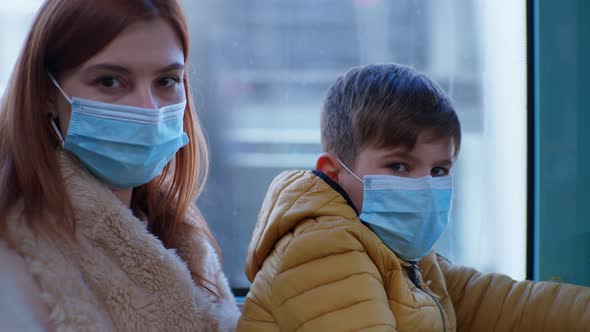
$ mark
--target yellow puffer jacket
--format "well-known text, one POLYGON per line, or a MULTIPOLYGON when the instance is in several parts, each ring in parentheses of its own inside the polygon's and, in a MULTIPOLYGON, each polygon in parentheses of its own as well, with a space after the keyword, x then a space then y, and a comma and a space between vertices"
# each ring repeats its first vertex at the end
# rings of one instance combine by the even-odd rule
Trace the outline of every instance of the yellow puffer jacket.
POLYGON ((454 266, 433 253, 422 259, 416 267, 400 259, 375 235, 359 221, 358 215, 339 186, 321 173, 309 171, 284 172, 273 181, 264 202, 248 253, 246 272, 253 284, 246 300, 238 327, 238 331, 466 331, 590 331, 590 288, 550 283, 516 282, 505 276, 494 274, 482 274, 472 269, 454 266))

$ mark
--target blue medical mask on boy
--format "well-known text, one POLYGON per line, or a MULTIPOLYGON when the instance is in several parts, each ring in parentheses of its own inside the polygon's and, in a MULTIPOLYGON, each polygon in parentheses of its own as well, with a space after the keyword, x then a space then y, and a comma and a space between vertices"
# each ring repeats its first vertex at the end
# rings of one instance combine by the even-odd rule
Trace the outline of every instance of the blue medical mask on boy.
POLYGON ((420 178, 410 178, 386 175, 370 175, 364 176, 364 181, 355 174, 341 162, 340 162, 345 169, 359 181, 364 184, 364 194, 362 210, 360 218, 389 248, 401 258, 407 261, 418 261, 430 251, 442 235, 448 223, 450 207, 451 206, 453 182, 452 175, 437 177, 428 176, 420 178))
POLYGON ((78 157, 83 165, 96 177, 111 187, 117 189, 133 188, 149 182, 159 175, 178 150, 187 144, 189 140, 183 129, 183 119, 187 101, 157 109, 152 109, 106 103, 77 98, 70 99, 60 86, 53 76, 49 74, 52 81, 72 106, 71 118, 65 141, 54 121, 52 126, 64 149, 69 151, 78 157))

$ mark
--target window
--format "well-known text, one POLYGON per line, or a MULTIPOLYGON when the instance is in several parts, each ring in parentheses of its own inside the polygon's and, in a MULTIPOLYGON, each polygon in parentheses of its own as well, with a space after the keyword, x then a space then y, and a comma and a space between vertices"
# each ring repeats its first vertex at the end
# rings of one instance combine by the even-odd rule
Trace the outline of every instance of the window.
POLYGON ((0 6, 0 96, 2 95, 14 65, 22 47, 22 45, 28 33, 36 12, 41 5, 42 0, 20 0, 18 1, 11 1, 3 2, 0 6))
POLYGON ((472 266, 480 270, 502 272, 519 279, 524 279, 526 268, 526 169, 527 165, 526 80, 526 26, 525 1, 417 0, 324 0, 274 1, 270 0, 218 1, 184 1, 190 23, 193 43, 193 76, 201 120, 210 140, 212 160, 211 172, 205 192, 198 202, 222 249, 226 273, 233 288, 249 288, 249 283, 244 274, 245 256, 257 215, 268 186, 279 172, 288 169, 312 169, 320 152, 319 113, 323 95, 336 77, 352 66, 380 62, 398 62, 412 65, 433 77, 454 100, 462 122, 464 137, 462 150, 455 170, 456 182, 452 220, 446 233, 437 245, 438 250, 456 263, 472 266))
MULTIPOLYGON (((246 251, 262 200, 271 181, 279 172, 288 169, 312 169, 320 152, 319 113, 323 95, 336 77, 352 66, 381 62, 397 62, 412 65, 434 78, 455 102, 463 127, 463 145, 455 171, 456 186, 452 219, 446 233, 436 246, 438 250, 456 263, 472 266, 483 271, 497 271, 518 279, 525 278, 526 254, 527 159, 526 26, 525 1, 417 0, 300 0, 296 1, 250 0, 233 1, 227 0, 193 1, 183 0, 190 24, 192 44, 191 74, 200 117, 209 140, 212 159, 210 175, 206 189, 198 202, 222 249, 225 269, 232 287, 240 290, 250 287, 244 273, 246 251)), ((3 3, 0 7, 0 94, 4 88, 22 44, 41 0, 22 0, 3 3)))

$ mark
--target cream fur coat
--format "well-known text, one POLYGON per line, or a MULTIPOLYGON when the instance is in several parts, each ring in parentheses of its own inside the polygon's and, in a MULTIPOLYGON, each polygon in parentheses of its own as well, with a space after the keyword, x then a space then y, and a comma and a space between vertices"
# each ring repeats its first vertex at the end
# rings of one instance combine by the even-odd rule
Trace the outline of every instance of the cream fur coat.
MULTIPOLYGON (((239 313, 213 246, 193 227, 185 226, 174 242, 174 250, 166 249, 160 241, 148 231, 146 222, 139 219, 104 186, 68 157, 62 155, 60 160, 67 188, 74 207, 77 232, 77 243, 62 240, 53 235, 35 236, 15 211, 9 218, 9 235, 17 247, 10 249, 0 240, 0 330, 113 331, 234 331, 239 313), (221 293, 221 298, 216 298, 194 282, 192 275, 201 275, 214 282, 221 293)), ((199 216, 196 209, 186 215, 187 224, 194 222, 199 216)))

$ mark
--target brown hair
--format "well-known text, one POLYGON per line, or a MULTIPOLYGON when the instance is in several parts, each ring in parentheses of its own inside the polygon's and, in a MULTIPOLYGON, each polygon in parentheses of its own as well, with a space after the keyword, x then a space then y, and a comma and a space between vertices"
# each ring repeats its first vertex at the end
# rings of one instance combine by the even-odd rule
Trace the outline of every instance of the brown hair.
POLYGON ((321 114, 321 125, 322 147, 324 151, 334 153, 345 163, 353 164, 359 151, 368 144, 375 144, 379 146, 405 146, 411 149, 415 145, 419 135, 426 130, 433 130, 438 137, 452 137, 456 156, 461 145, 461 132, 460 123, 452 103, 439 86, 425 75, 409 67, 396 64, 377 64, 352 68, 332 84, 325 98, 321 114))
MULTIPOLYGON (((182 42, 185 59, 188 59, 189 47, 187 23, 177 0, 46 0, 39 11, 19 57, 0 107, 0 227, 7 216, 9 210, 21 199, 24 203, 24 218, 35 228, 49 227, 41 216, 50 215, 58 227, 75 229, 72 208, 61 175, 55 146, 48 126, 47 109, 56 91, 48 77, 48 71, 57 76, 66 71, 76 68, 101 50, 131 24, 139 20, 162 18, 168 21, 178 34, 182 42)), ((168 246, 171 242, 171 237, 184 221, 183 216, 204 186, 208 163, 208 154, 205 139, 196 114, 186 71, 184 81, 188 105, 184 117, 184 129, 191 142, 178 152, 159 177, 134 190, 132 206, 145 212, 150 223, 150 230, 168 246)), ((203 218, 197 218, 195 226, 217 249, 217 245, 203 218)), ((202 279, 203 283, 216 284, 202 279)))

